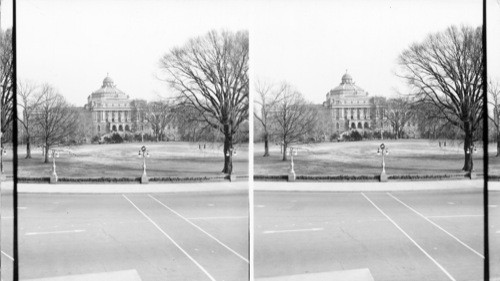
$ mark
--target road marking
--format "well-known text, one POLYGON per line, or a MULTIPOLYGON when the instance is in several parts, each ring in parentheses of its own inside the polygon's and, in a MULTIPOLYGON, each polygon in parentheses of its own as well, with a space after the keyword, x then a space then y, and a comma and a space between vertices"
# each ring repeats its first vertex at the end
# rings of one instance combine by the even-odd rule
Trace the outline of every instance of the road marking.
POLYGON ((134 206, 144 217, 148 220, 165 236, 181 251, 199 268, 208 276, 210 280, 216 281, 196 260, 192 257, 181 247, 162 229, 148 216, 133 203, 128 197, 123 194, 121 195, 134 206))
POLYGON ((317 231, 321 231, 325 229, 323 228, 311 228, 307 229, 299 229, 281 230, 274 230, 264 231, 261 233, 266 234, 282 233, 295 232, 302 232, 317 231))
POLYGON ((466 244, 458 238, 452 234, 447 231, 443 228, 414 209, 399 199, 388 192, 387 194, 394 199, 415 213, 426 220, 427 221, 447 234, 465 247, 480 257, 484 259, 484 256, 466 244))
POLYGON ((263 208, 266 206, 264 205, 256 205, 253 207, 258 208, 263 208))
POLYGON ((19 209, 23 210, 27 209, 27 207, 16 207, 19 209))
POLYGON ((217 217, 198 217, 188 218, 186 219, 193 220, 210 220, 227 219, 248 219, 248 216, 219 216, 217 217))
POLYGON ((29 232, 24 234, 28 236, 33 235, 37 235, 54 234, 71 233, 78 233, 85 232, 85 230, 66 230, 62 231, 58 231, 42 232, 29 232))
POLYGON ((488 207, 495 208, 498 206, 496 205, 488 205, 488 207))
POLYGON ((485 215, 480 214, 478 215, 439 215, 431 216, 427 216, 427 218, 455 218, 472 217, 482 217, 485 215))
POLYGON ((13 257, 12 257, 3 251, 0 252, 12 261, 14 261, 13 257))
POLYGON ((2 217, 0 218, 2 219, 13 219, 13 216, 4 216, 2 217))
POLYGON ((247 259, 239 254, 235 251, 226 245, 210 234, 197 225, 192 222, 188 219, 183 216, 160 201, 154 197, 149 194, 148 195, 148 196, 178 216, 208 236, 214 240, 240 258, 246 262, 249 263, 248 259, 247 259))
POLYGON ((398 229, 419 249, 437 266, 447 275, 450 280, 457 281, 450 274, 431 256, 415 241, 394 221, 386 214, 372 201, 363 193, 360 193, 381 213, 398 229))

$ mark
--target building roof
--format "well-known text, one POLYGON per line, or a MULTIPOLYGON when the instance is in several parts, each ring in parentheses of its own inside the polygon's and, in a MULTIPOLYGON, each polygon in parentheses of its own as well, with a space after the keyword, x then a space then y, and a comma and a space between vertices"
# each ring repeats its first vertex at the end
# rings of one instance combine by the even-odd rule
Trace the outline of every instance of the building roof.
POLYGON ((123 98, 128 99, 128 96, 122 91, 116 87, 112 78, 108 76, 106 76, 103 81, 102 87, 91 93, 91 98, 123 98))
POLYGON ((331 96, 341 96, 339 95, 346 96, 346 95, 353 96, 367 96, 368 94, 365 90, 355 84, 351 75, 346 72, 342 77, 340 85, 331 90, 327 93, 327 98, 331 96))

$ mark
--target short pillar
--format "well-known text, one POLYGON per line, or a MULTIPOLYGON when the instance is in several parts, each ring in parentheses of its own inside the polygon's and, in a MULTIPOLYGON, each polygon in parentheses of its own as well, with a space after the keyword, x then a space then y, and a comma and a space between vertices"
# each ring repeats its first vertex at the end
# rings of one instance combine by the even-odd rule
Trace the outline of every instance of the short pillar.
POLYGON ((149 182, 148 176, 145 174, 144 173, 141 177, 141 184, 148 184, 149 182))
POLYGON ((57 174, 53 173, 52 175, 51 173, 50 179, 50 183, 52 184, 57 183, 58 179, 58 178, 57 174))
POLYGON ((384 170, 380 175, 380 182, 387 182, 388 180, 388 178, 384 170))

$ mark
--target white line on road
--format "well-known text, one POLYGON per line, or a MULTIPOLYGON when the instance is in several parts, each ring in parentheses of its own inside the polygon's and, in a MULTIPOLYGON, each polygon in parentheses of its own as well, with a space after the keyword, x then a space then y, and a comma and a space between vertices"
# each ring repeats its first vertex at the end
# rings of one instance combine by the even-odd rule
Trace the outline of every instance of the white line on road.
POLYGON ((361 193, 366 199, 367 200, 381 213, 395 226, 419 249, 437 266, 447 275, 450 280, 457 281, 450 274, 431 256, 415 241, 395 222, 386 214, 373 202, 363 193, 361 193))
POLYGON ((247 219, 250 217, 246 216, 220 216, 216 217, 196 217, 188 218, 186 219, 193 220, 210 220, 227 219, 247 219))
POLYGON ((388 195, 409 209, 433 225, 447 234, 465 247, 480 257, 484 259, 484 256, 466 244, 458 238, 452 234, 447 231, 443 228, 414 209, 390 193, 387 193, 388 195))
POLYGON ((226 245, 210 234, 197 225, 192 222, 188 219, 184 217, 180 214, 163 203, 154 197, 149 194, 148 195, 148 196, 169 210, 190 224, 214 240, 240 258, 246 262, 249 263, 248 259, 247 259, 226 245))
POLYGON ((0 252, 12 261, 14 261, 13 257, 12 257, 4 252, 5 251, 2 251, 0 252))
POLYGON ((295 232, 302 232, 317 231, 321 231, 325 229, 323 228, 311 228, 307 229, 299 229, 281 230, 274 230, 264 231, 261 233, 266 234, 282 233, 295 232))
POLYGON ((482 217, 485 215, 480 214, 478 215, 439 215, 431 216, 427 216, 427 218, 455 218, 472 217, 482 217))
POLYGON ((13 219, 13 216, 4 216, 2 217, 0 218, 2 219, 13 219))
POLYGON ((58 231, 42 232, 29 232, 24 234, 28 236, 31 235, 38 235, 55 234, 72 233, 78 233, 85 232, 85 230, 66 230, 62 231, 58 231))
POLYGON ((208 272, 205 268, 204 268, 179 245, 162 229, 148 216, 133 203, 128 197, 123 194, 121 195, 134 206, 144 217, 148 220, 165 236, 181 251, 199 268, 208 276, 210 280, 216 281, 208 272))

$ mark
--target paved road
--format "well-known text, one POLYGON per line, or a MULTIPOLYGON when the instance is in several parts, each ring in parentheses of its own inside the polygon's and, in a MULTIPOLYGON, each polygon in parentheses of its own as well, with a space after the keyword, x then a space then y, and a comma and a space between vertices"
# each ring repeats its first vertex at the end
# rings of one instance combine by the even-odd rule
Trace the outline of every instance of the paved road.
MULTIPOLYGON (((248 197, 246 192, 229 193, 213 192, 185 193, 117 194, 21 194, 19 200, 19 221, 20 277, 29 279, 48 277, 135 270, 142 280, 247 280, 249 275, 248 250, 248 197)), ((7 256, 12 254, 11 213, 7 212, 11 195, 2 194, 2 252, 2 280, 11 280, 12 263, 7 256)))
MULTIPOLYGON (((462 190, 385 192, 293 192, 256 191, 254 199, 255 213, 255 254, 254 261, 256 279, 312 273, 341 272, 345 270, 369 270, 374 280, 483 280, 483 234, 482 191, 475 188, 462 190)), ((491 247, 492 276, 500 279, 500 224, 491 223, 491 247)), ((500 192, 492 192, 490 198, 491 221, 500 221, 500 192)))

